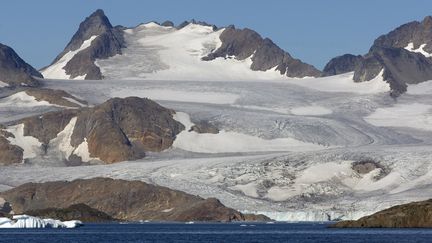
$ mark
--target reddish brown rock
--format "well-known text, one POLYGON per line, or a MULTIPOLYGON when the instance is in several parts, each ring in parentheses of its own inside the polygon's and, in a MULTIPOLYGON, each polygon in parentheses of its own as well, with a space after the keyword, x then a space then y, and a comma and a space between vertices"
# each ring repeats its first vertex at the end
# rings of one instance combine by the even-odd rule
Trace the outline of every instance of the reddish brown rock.
POLYGON ((171 146, 177 134, 185 128, 182 124, 173 119, 173 111, 163 107, 156 103, 148 99, 135 97, 129 97, 124 99, 116 98, 110 99, 102 104, 92 108, 84 109, 79 114, 73 134, 71 142, 72 146, 76 147, 86 139, 88 144, 89 151, 91 156, 99 158, 105 162, 110 163, 128 160, 135 160, 144 157, 146 151, 154 151, 156 152, 164 150, 171 146))
POLYGON ((114 218, 121 220, 150 220, 173 221, 242 221, 246 219, 244 215, 233 209, 226 207, 215 198, 205 199, 179 191, 159 186, 152 185, 139 181, 133 181, 117 180, 106 178, 95 178, 93 179, 82 179, 69 182, 64 181, 40 183, 28 183, 7 191, 0 193, 0 197, 4 198, 10 202, 15 213, 22 213, 28 211, 41 210, 47 208, 66 208, 75 204, 85 204, 92 208, 104 213, 114 218))
POLYGON ((432 228, 432 198, 431 200, 410 203, 396 206, 386 209, 371 215, 363 217, 358 220, 352 221, 342 221, 330 226, 336 228, 432 228))

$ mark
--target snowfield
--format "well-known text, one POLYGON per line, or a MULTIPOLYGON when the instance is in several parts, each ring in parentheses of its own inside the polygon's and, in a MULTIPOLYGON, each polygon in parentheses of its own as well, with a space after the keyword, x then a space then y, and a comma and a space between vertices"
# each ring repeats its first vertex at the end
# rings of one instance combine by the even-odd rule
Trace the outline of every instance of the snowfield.
MULTIPOLYGON (((230 76, 230 69, 220 76, 227 80, 188 80, 189 71, 177 76, 179 80, 171 80, 174 74, 181 74, 182 67, 173 65, 194 56, 198 58, 209 50, 180 39, 175 40, 189 46, 168 59, 167 53, 177 51, 165 49, 170 45, 158 37, 169 35, 173 38, 180 32, 152 24, 146 24, 127 30, 129 41, 141 46, 136 53, 128 53, 98 62, 112 80, 42 80, 46 88, 62 89, 95 105, 114 97, 140 96, 152 98, 162 105, 176 111, 174 118, 184 124, 186 129, 179 134, 170 149, 160 153, 149 153, 145 159, 105 165, 66 167, 62 159, 73 153, 82 156, 85 161, 98 160, 89 156, 86 140, 76 150, 70 146, 70 137, 75 125, 75 118, 51 142, 45 153, 31 137, 23 136, 21 125, 10 125, 7 129, 15 135, 13 143, 24 148, 26 164, 0 167, 0 191, 25 183, 96 177, 100 176, 144 181, 206 197, 217 197, 226 205, 244 212, 263 213, 277 220, 302 221, 314 221, 358 218, 393 205, 429 198, 432 192, 432 117, 432 97, 425 91, 431 82, 408 86, 408 92, 396 100, 390 97, 388 84, 379 76, 370 82, 358 83, 352 82, 352 73, 322 78, 260 80, 259 73, 254 79, 246 75, 238 82, 230 76), (116 71, 112 66, 119 57, 138 61, 134 65, 146 65, 141 57, 150 53, 161 62, 144 73, 143 80, 127 79, 137 75, 132 70, 120 69, 116 71), (221 131, 217 134, 200 134, 188 129, 202 121, 210 123, 221 131), (364 163, 374 164, 370 170, 361 170, 355 166, 364 163), (174 69, 165 69, 168 65, 174 69)), ((13 104, 11 96, 0 99, 0 120, 7 123, 24 116, 35 115, 58 108, 41 104, 31 107, 20 101, 13 104)), ((218 45, 215 36, 219 32, 192 26, 183 29, 192 38, 208 41, 210 50, 218 45)), ((244 74, 240 62, 232 75, 244 74)), ((8 96, 4 91, 0 90, 2 97, 8 96)), ((206 69, 205 65, 196 67, 206 69)))
POLYGON ((252 63, 251 57, 242 60, 238 60, 230 57, 226 58, 220 58, 210 61, 202 61, 201 59, 222 45, 219 36, 224 30, 224 28, 214 31, 211 26, 205 26, 191 23, 180 30, 172 27, 164 27, 152 22, 124 30, 126 44, 129 48, 122 49, 123 53, 107 59, 97 60, 96 65, 100 68, 103 75, 108 79, 126 79, 169 80, 223 81, 230 80, 245 81, 257 79, 260 80, 281 80, 288 79, 274 69, 269 70, 264 72, 260 71, 252 71, 250 67, 252 63))

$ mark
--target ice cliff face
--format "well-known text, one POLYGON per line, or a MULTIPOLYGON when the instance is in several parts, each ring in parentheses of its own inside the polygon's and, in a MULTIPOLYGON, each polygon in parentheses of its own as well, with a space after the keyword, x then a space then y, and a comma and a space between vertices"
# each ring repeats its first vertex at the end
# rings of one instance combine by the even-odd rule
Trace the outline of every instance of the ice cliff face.
POLYGON ((83 224, 79 221, 75 220, 62 222, 62 221, 50 219, 43 219, 27 215, 13 215, 13 219, 5 218, 0 218, 0 228, 75 228, 83 224))

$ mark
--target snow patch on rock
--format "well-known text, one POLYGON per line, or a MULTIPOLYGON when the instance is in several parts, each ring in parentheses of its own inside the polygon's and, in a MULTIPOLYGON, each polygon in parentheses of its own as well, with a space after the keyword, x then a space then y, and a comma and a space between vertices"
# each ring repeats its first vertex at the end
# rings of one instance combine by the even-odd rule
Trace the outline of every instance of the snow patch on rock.
POLYGON ((24 136, 24 124, 19 124, 17 125, 8 127, 6 130, 14 135, 14 137, 10 137, 6 138, 10 141, 11 144, 16 145, 22 148, 23 150, 23 159, 33 158, 40 154, 41 152, 41 145, 42 145, 39 141, 39 140, 34 137, 30 136, 24 136))
MULTIPOLYGON (((45 78, 56 79, 70 79, 70 75, 66 74, 66 72, 64 68, 71 59, 78 53, 83 50, 84 50, 89 47, 94 39, 99 37, 95 35, 84 41, 82 45, 77 50, 71 51, 70 51, 65 54, 55 63, 46 68, 47 69, 42 70, 42 73, 45 78)), ((85 76, 80 76, 73 78, 76 79, 81 79, 81 80, 85 78, 85 76)))
POLYGON ((412 43, 410 43, 404 48, 407 50, 411 52, 420 53, 426 57, 432 57, 432 53, 429 53, 424 50, 424 47, 427 45, 425 44, 420 45, 417 49, 414 49, 414 43, 410 42, 412 43))
POLYGON ((46 101, 37 101, 35 97, 28 95, 25 91, 21 91, 21 92, 16 93, 0 100, 0 107, 2 108, 15 107, 19 106, 20 107, 28 107, 47 106, 52 106, 54 105, 46 101))

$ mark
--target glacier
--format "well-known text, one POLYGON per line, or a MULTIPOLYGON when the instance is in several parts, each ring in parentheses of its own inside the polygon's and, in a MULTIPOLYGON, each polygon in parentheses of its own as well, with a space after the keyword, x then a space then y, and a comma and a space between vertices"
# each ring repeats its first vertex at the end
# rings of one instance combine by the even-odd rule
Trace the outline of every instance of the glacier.
MULTIPOLYGON (((72 153, 67 143, 73 122, 53 140, 52 148, 48 148, 45 154, 29 147, 26 164, 2 167, 0 171, 0 191, 26 183, 99 177, 99 176, 148 182, 204 197, 215 197, 228 206, 244 212, 263 213, 277 220, 290 221, 321 221, 358 218, 397 204, 428 199, 432 192, 431 115, 432 98, 426 90, 430 90, 431 82, 408 86, 408 92, 396 100, 389 96, 389 85, 379 77, 369 82, 357 83, 352 81, 352 72, 331 77, 275 80, 241 80, 229 79, 225 81, 183 80, 120 80, 116 79, 96 80, 41 80, 46 88, 61 89, 88 101, 90 105, 99 104, 112 97, 140 96, 152 98, 162 105, 176 111, 177 118, 189 127, 200 121, 207 121, 217 126, 222 132, 215 137, 185 131, 178 138, 173 147, 160 153, 148 153, 144 159, 107 165, 95 164, 78 167, 66 167, 56 149, 65 154, 72 153), (378 167, 365 173, 356 172, 354 164, 372 160, 378 167), (217 143, 233 135, 240 139, 233 145, 217 143), (288 142, 274 144, 273 141, 292 141, 288 142), (197 145, 197 136, 203 141, 197 145), (300 144, 308 146, 294 146, 300 144)), ((2 122, 9 123, 20 117, 61 109, 47 104, 37 104, 31 108, 17 104, 17 109, 2 109, 1 104, 10 102, 5 98, 0 100, 0 115, 2 122)), ((87 154, 84 143, 77 153, 87 154)))

